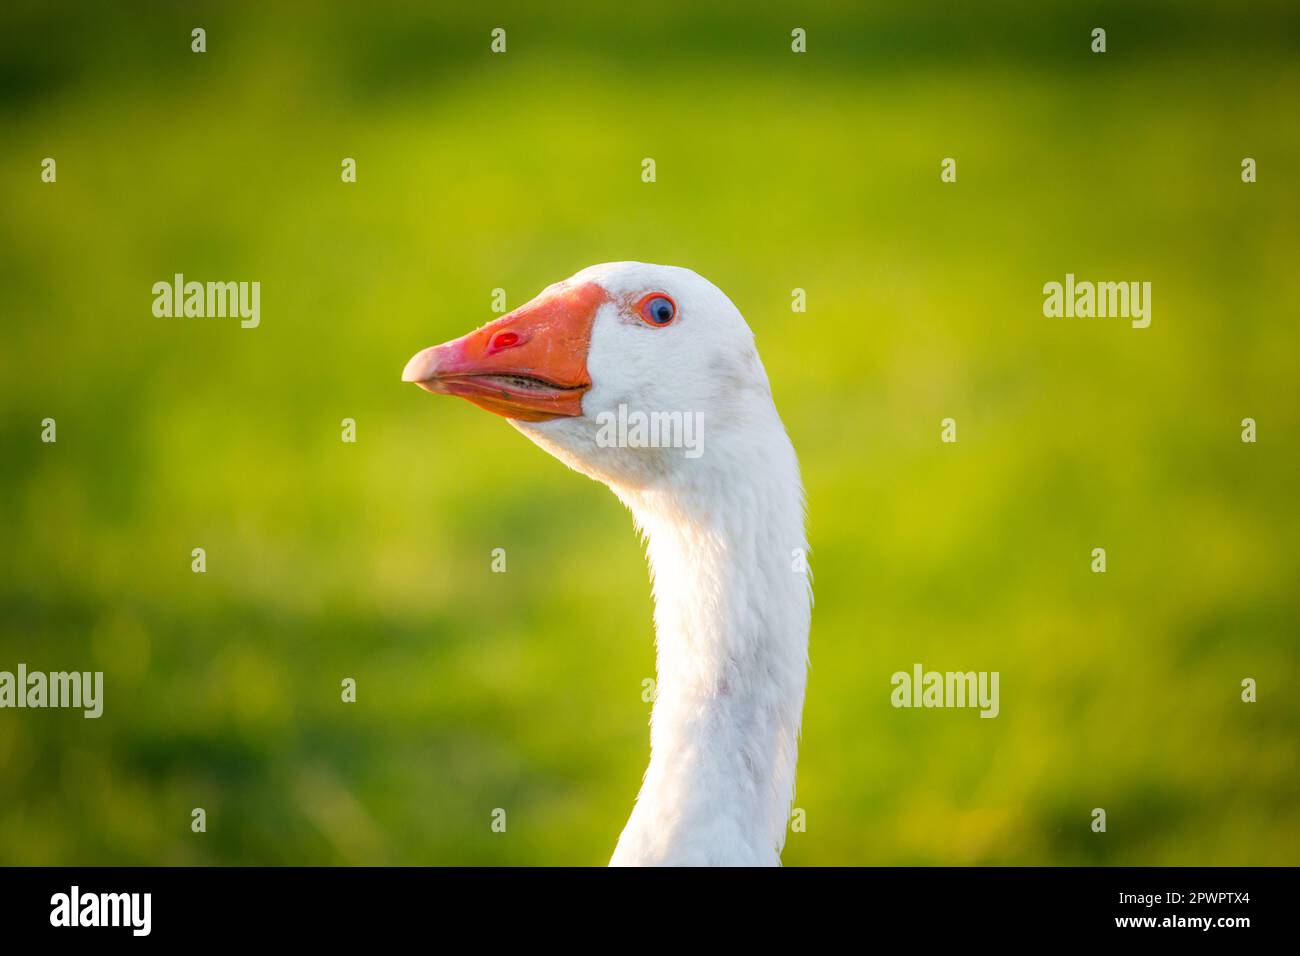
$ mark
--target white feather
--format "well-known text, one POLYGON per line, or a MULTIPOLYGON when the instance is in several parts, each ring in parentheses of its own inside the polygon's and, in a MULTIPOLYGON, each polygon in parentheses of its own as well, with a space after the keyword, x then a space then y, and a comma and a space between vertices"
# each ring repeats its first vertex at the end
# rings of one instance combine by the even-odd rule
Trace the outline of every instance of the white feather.
POLYGON ((600 283, 612 297, 596 316, 587 363, 592 382, 580 416, 539 423, 511 422, 534 442, 575 469, 607 484, 630 509, 646 543, 655 601, 657 696, 651 719, 651 756, 640 793, 611 860, 611 865, 779 865, 794 788, 796 758, 807 670, 811 596, 809 576, 795 551, 806 553, 803 495, 796 456, 774 405, 766 374, 743 316, 720 290, 690 270, 628 262, 590 267, 566 281, 600 283), (620 403, 633 410, 703 414, 703 454, 689 458, 681 448, 604 447, 597 439, 600 413, 616 414, 620 403), (626 308, 626 302, 648 292, 665 292, 677 302, 677 318, 669 328, 651 328, 626 308))

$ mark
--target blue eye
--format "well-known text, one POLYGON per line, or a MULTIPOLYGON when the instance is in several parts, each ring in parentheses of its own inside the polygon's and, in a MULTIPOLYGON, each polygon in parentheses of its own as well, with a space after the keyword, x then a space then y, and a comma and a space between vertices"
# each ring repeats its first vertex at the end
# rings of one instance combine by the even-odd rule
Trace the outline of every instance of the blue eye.
POLYGON ((641 315, 644 321, 654 326, 665 326, 671 323, 675 317, 675 305, 671 299, 661 294, 655 294, 644 299, 641 308, 641 315))

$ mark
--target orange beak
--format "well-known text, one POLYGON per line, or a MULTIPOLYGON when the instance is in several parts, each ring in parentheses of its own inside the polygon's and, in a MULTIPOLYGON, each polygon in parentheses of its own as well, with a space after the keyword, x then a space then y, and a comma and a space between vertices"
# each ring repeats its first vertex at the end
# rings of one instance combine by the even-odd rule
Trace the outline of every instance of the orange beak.
POLYGON ((429 392, 460 396, 489 411, 510 419, 536 422, 582 415, 582 397, 591 387, 586 361, 596 313, 609 296, 599 284, 589 283, 550 290, 512 312, 460 338, 422 351, 412 357, 403 371, 402 381, 415 383, 429 392))

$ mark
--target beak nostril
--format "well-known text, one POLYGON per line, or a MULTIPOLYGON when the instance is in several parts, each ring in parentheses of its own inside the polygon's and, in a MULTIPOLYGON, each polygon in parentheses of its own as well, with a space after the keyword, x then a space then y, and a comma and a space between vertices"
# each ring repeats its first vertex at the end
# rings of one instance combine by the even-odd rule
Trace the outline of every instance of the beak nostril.
POLYGON ((492 351, 497 351, 517 345, 520 341, 520 336, 516 333, 512 331, 502 331, 493 336, 490 342, 489 349, 492 351))

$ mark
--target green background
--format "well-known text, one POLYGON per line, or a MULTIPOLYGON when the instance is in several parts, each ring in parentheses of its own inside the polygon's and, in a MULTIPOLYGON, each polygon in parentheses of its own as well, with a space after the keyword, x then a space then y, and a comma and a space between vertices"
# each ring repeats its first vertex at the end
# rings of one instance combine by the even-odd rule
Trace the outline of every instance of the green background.
POLYGON ((511 308, 589 263, 630 258, 692 267, 727 291, 753 327, 807 483, 816 598, 798 794, 808 831, 790 836, 783 859, 793 864, 1300 864, 1297 452, 1300 20, 1293 3, 717 6, 672 5, 122 4, 5 3, 0 25, 0 439, 0 668, 105 670, 105 715, 95 722, 71 711, 0 711, 0 863, 602 864, 631 809, 649 748, 641 682, 654 673, 651 604, 639 539, 614 496, 550 459, 494 416, 397 381, 408 356, 490 319, 491 289, 504 287, 511 308), (1002 715, 892 709, 889 676, 918 662, 937 670, 999 670, 1002 715), (153 317, 151 285, 178 272, 197 280, 260 280, 263 323, 153 317), (1079 279, 1152 282, 1152 324, 1043 317, 1043 283, 1079 279), (1092 27, 1108 28, 1108 53, 1089 52, 1092 27), (508 53, 488 52, 495 26, 508 29, 508 53), (808 54, 790 52, 792 27, 808 30, 808 54), (958 182, 940 183, 941 158, 957 158, 958 182), (1090 573, 1092 548, 1107 548, 1109 572, 1090 573), (1240 702, 1242 678, 1259 681, 1259 703, 1240 702), (358 702, 340 703, 340 679, 358 680, 358 702), (958 444, 938 441, 944 417, 957 419, 958 444), (494 547, 508 550, 508 574, 489 572, 494 547), (1259 182, 1241 183, 1242 157, 1258 160, 1259 182), (341 158, 357 159, 358 183, 340 182, 341 158), (58 444, 40 442, 42 418, 57 419, 58 444), (207 28, 207 53, 190 52, 192 27, 207 28), (191 808, 207 809, 208 832, 190 832, 191 808), (57 159, 58 183, 39 181, 44 156, 57 159), (1258 420, 1258 444, 1239 440, 1245 416, 1258 420), (207 574, 190 572, 192 548, 207 549, 207 574), (1108 810, 1108 833, 1090 831, 1092 808, 1108 810), (339 440, 343 417, 357 420, 357 444, 339 440), (790 312, 793 288, 807 289, 808 312, 790 312), (507 833, 490 832, 495 807, 508 810, 507 833), (640 181, 645 156, 657 159, 658 182, 640 181))

